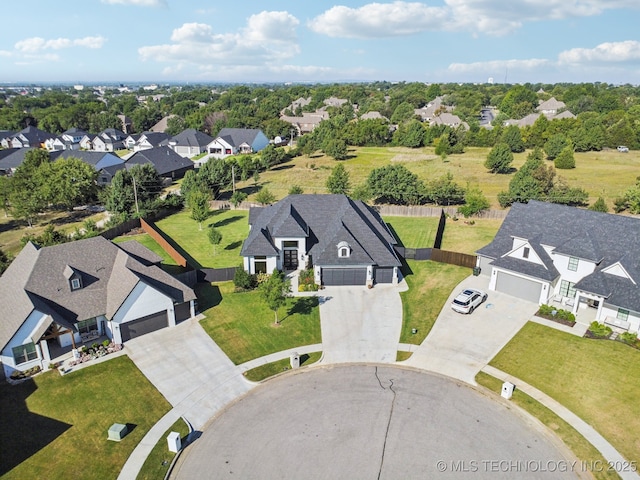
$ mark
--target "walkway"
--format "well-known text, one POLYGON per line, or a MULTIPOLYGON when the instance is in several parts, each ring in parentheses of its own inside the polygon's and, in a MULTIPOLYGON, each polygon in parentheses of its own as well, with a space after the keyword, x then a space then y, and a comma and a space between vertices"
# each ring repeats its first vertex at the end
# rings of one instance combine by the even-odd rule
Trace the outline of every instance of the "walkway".
MULTIPOLYGON (((619 470, 623 469, 630 464, 609 442, 592 427, 583 420, 561 404, 541 391, 521 380, 491 366, 485 366, 482 371, 505 382, 509 382, 515 385, 517 389, 525 393, 552 411, 568 423, 576 430, 601 453, 611 466, 619 466, 619 470)), ((618 471, 618 475, 624 480, 638 480, 640 476, 634 472, 628 471, 618 471)), ((606 469, 609 465, 603 465, 602 468, 606 469)))
POLYGON ((323 348, 322 364, 329 364, 355 362, 390 363, 396 362, 397 348, 402 326, 402 304, 399 292, 408 289, 404 281, 397 285, 377 285, 372 289, 360 286, 327 287, 320 292, 320 312, 323 348))
POLYGON ((537 309, 537 304, 521 300, 502 293, 488 290, 488 276, 472 276, 462 281, 453 291, 437 319, 430 333, 403 364, 435 372, 461 380, 472 385, 476 385, 475 376, 513 337, 533 315, 537 309), (455 296, 463 289, 468 287, 482 290, 489 293, 487 301, 475 310, 472 314, 464 315, 453 311, 449 306, 455 296))

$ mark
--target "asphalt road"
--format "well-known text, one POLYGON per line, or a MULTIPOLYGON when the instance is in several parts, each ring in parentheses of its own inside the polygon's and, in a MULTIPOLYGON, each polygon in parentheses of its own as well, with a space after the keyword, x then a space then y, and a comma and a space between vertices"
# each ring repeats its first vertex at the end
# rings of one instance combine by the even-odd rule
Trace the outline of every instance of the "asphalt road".
POLYGON ((320 367, 279 376, 257 387, 225 410, 205 427, 201 437, 184 451, 170 477, 176 479, 224 478, 261 479, 327 479, 340 478, 359 479, 496 478, 543 479, 578 478, 571 456, 533 420, 520 414, 507 403, 489 397, 463 383, 411 369, 384 365, 343 365, 330 367, 320 367))

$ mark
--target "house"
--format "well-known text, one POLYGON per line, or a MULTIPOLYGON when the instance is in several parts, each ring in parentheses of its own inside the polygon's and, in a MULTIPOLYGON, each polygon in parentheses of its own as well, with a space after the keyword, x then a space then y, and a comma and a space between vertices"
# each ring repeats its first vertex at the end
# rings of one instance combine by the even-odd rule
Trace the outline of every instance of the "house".
POLYGON ((121 114, 117 115, 117 117, 121 122, 122 126, 122 130, 125 134, 129 134, 131 132, 132 128, 132 122, 131 118, 125 115, 121 114))
POLYGON ((125 148, 124 141, 126 139, 127 135, 120 130, 113 128, 108 128, 99 133, 91 142, 91 149, 95 151, 104 152, 112 152, 123 149, 125 148))
POLYGON ((141 135, 142 134, 130 134, 124 139, 123 144, 124 142, 124 147, 129 150, 133 150, 137 141, 138 141, 141 135))
POLYGON ((174 179, 183 177, 187 170, 193 169, 194 165, 193 161, 183 157, 178 154, 168 146, 161 147, 138 151, 129 158, 126 163, 127 168, 136 165, 153 164, 160 177, 174 179))
POLYGON ((110 184, 113 177, 117 171, 125 168, 125 161, 113 153, 109 152, 81 151, 79 150, 67 150, 61 151, 51 152, 50 157, 52 161, 65 158, 77 158, 90 165, 99 173, 96 181, 98 185, 102 186, 110 184))
POLYGON ((185 130, 173 137, 169 138, 169 147, 181 156, 190 158, 194 156, 198 155, 207 151, 207 147, 214 139, 209 135, 191 128, 185 130))
POLYGON ((0 150, 0 175, 12 175, 15 171, 24 161, 26 154, 30 151, 34 150, 34 148, 11 148, 0 150))
POLYGON ((638 332, 640 323, 640 219, 598 212, 531 200, 528 204, 514 204, 492 242, 477 251, 479 272, 490 277, 489 289, 499 291, 539 304, 551 304, 573 311, 580 323, 590 323, 593 319, 624 331, 638 332))
POLYGON ((289 123, 296 129, 296 135, 300 136, 306 133, 310 133, 324 120, 329 119, 329 113, 323 110, 317 110, 319 111, 308 113, 310 112, 303 112, 301 117, 293 116, 288 116, 284 115, 279 118, 283 121, 289 123))
POLYGON ((162 132, 162 133, 166 132, 166 131, 168 127, 168 122, 170 118, 177 116, 173 114, 170 115, 164 117, 150 128, 151 133, 152 132, 162 132))
POLYGON ((250 209, 249 218, 250 232, 241 249, 245 270, 251 273, 271 272, 275 269, 290 271, 309 268, 314 268, 315 283, 325 285, 372 285, 376 283, 398 283, 401 264, 393 248, 397 241, 377 212, 362 202, 351 199, 344 195, 290 195, 272 206, 250 209))
POLYGON ((263 149, 269 144, 269 140, 261 130, 257 129, 229 128, 223 128, 218 135, 207 147, 208 154, 214 158, 221 159, 231 155, 255 153, 263 149))
POLYGON ((158 265, 162 259, 137 242, 131 241, 117 245, 100 236, 49 247, 40 248, 29 241, 0 278, 0 300, 3 306, 3 314, 0 320, 0 360, 7 378, 15 370, 25 371, 35 366, 45 368, 61 349, 89 344, 104 335, 117 344, 162 328, 175 326, 178 322, 195 316, 195 294, 193 290, 162 270, 158 265))
POLYGON ((74 127, 64 132, 59 136, 47 139, 44 144, 45 148, 50 151, 67 150, 78 150, 81 148, 80 143, 81 141, 87 133, 74 127))
POLYGON ((553 97, 549 99, 541 102, 536 109, 539 112, 549 117, 552 117, 558 114, 559 111, 566 108, 566 103, 559 101, 553 97))
POLYGON ((149 149, 168 145, 169 139, 169 135, 163 132, 144 132, 138 136, 138 138, 133 147, 134 152, 135 151, 145 150, 149 149))
POLYGON ((387 117, 383 116, 380 112, 376 111, 370 111, 360 116, 359 120, 382 120, 386 122, 390 121, 387 117))
POLYGON ((0 130, 0 146, 3 148, 11 148, 11 139, 16 133, 16 132, 8 130, 0 130))
POLYGON ((93 140, 95 139, 96 135, 88 133, 81 139, 79 144, 81 149, 84 150, 91 150, 93 145, 93 140))
POLYGON ((37 128, 33 126, 29 126, 12 136, 9 148, 42 148, 46 140, 52 137, 53 135, 37 128))

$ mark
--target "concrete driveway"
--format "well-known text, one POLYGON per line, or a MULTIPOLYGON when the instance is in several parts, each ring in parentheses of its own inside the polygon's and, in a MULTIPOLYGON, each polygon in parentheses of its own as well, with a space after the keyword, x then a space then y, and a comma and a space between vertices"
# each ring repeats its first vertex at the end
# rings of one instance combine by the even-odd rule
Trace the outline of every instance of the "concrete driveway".
POLYGON ((538 305, 498 292, 488 290, 489 277, 485 276, 470 277, 464 280, 453 291, 426 339, 403 364, 440 373, 476 385, 475 376, 511 339, 537 311, 538 305), (488 293, 488 300, 468 316, 454 312, 450 306, 452 300, 462 289, 468 287, 480 289, 488 293))
POLYGON ((402 325, 402 305, 399 293, 407 288, 404 281, 397 285, 377 285, 372 289, 360 286, 327 287, 320 292, 320 310, 323 350, 323 363, 369 362, 382 363, 395 363, 398 343, 402 325))
POLYGON ((180 414, 185 416, 195 429, 200 429, 215 414, 232 401, 248 391, 252 385, 244 379, 241 372, 207 334, 195 318, 181 323, 174 328, 166 328, 126 342, 125 350, 128 355, 142 372, 180 414))

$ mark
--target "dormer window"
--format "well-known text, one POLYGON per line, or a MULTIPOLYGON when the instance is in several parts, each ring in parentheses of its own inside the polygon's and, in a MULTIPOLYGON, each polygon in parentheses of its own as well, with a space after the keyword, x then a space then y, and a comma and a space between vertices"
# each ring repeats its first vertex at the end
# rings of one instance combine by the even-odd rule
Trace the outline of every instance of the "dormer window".
POLYGON ((528 259, 529 257, 530 252, 530 248, 528 247, 524 247, 523 252, 523 258, 528 259))
POLYGON ((348 243, 343 241, 339 243, 337 247, 338 249, 338 257, 341 258, 347 258, 349 257, 351 252, 351 248, 348 243))
POLYGON ((81 288, 81 282, 79 278, 75 278, 71 279, 71 289, 72 291, 77 290, 81 288))

